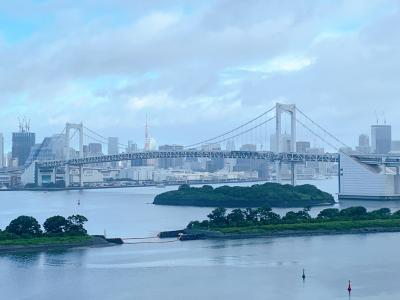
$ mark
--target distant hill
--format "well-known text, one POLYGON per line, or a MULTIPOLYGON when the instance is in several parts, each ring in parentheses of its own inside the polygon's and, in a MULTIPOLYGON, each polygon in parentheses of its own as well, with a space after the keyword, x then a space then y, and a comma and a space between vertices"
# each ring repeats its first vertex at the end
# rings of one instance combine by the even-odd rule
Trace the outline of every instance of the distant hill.
POLYGON ((229 186, 223 186, 214 189, 212 186, 204 185, 203 187, 195 188, 185 184, 180 186, 178 190, 165 192, 156 196, 153 203, 157 205, 197 206, 206 207, 296 207, 304 207, 322 205, 330 205, 335 203, 332 195, 322 191, 312 185, 302 185, 294 186, 275 183, 267 183, 263 184, 257 184, 249 187, 229 186))

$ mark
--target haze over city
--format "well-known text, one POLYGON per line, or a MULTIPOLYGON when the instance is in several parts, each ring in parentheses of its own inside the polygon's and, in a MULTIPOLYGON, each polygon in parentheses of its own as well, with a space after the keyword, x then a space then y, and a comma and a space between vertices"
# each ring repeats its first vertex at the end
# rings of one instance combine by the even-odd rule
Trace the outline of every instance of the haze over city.
MULTIPOLYGON (((217 129, 222 132, 254 116, 278 102, 294 103, 350 145, 355 147, 358 133, 369 133, 369 126, 376 122, 376 112, 382 124, 384 117, 395 128, 400 128, 400 122, 393 107, 398 103, 399 88, 399 50, 400 37, 394 29, 400 26, 399 1, 270 1, 252 1, 244 3, 235 1, 165 1, 161 2, 125 1, 24 1, 0 3, 0 67, 3 71, 0 77, 2 131, 5 136, 6 149, 11 150, 10 134, 18 128, 18 117, 25 116, 31 120, 31 127, 41 139, 62 130, 66 122, 82 122, 106 136, 118 135, 121 141, 133 140, 139 143, 143 140, 144 123, 147 115, 152 136, 156 137, 159 144, 174 142, 184 144, 196 141, 195 137, 208 137, 217 129)), ((395 129, 393 138, 400 138, 395 129)))
POLYGON ((78 300, 83 299, 110 300, 245 299, 302 300, 338 299, 400 300, 399 276, 400 220, 400 120, 398 116, 400 89, 400 0, 247 0, 167 0, 159 1, 137 0, 16 0, 0 2, 0 286, 2 299, 78 300))

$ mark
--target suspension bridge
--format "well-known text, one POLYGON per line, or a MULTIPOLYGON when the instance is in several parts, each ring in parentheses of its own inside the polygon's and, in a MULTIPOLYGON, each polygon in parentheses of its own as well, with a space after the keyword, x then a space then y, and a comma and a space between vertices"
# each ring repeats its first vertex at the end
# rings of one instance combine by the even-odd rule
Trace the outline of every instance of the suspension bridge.
MULTIPOLYGON (((84 138, 104 144, 108 143, 107 138, 99 133, 80 124, 67 123, 63 131, 65 139, 65 150, 63 159, 43 161, 33 160, 29 167, 36 184, 40 183, 40 177, 44 174, 50 174, 53 182, 55 179, 56 168, 65 168, 65 185, 70 186, 70 168, 79 169, 79 185, 83 186, 83 166, 88 165, 122 161, 186 158, 227 159, 241 159, 262 160, 275 165, 276 179, 280 183, 282 165, 289 165, 291 182, 294 186, 296 179, 296 165, 312 162, 319 163, 338 163, 339 186, 343 171, 340 166, 341 156, 351 158, 373 168, 377 166, 396 167, 399 176, 400 157, 389 156, 385 157, 374 155, 349 155, 346 150, 351 148, 293 104, 282 104, 277 104, 248 121, 234 128, 212 137, 195 142, 185 146, 181 150, 167 151, 145 149, 140 151, 126 151, 127 145, 118 143, 118 148, 122 148, 124 152, 108 155, 99 155, 85 156, 83 150, 84 138), (328 154, 324 151, 312 153, 296 148, 297 135, 300 129, 308 133, 312 138, 331 150, 328 154), (71 157, 70 141, 78 133, 79 144, 78 156, 71 157), (239 145, 259 145, 249 150, 244 147, 239 150, 229 149, 235 142, 239 145), (288 115, 290 120, 289 134, 282 132, 283 127, 289 122, 283 122, 288 115), (266 149, 268 134, 272 134, 269 142, 270 150, 266 149), (268 126, 274 127, 271 131, 268 126), (219 145, 211 148, 210 145, 219 145), (224 144, 225 150, 220 146, 224 144), (73 136, 70 131, 74 131, 73 136)), ((150 145, 147 140, 145 144, 150 145)))

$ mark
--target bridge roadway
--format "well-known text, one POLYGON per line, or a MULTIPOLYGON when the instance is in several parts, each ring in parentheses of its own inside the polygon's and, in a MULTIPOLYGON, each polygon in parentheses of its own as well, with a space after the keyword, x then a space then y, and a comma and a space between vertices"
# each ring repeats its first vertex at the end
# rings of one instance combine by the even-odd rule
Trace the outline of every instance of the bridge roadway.
POLYGON ((276 153, 269 151, 213 151, 183 150, 181 151, 148 151, 128 153, 124 153, 112 155, 94 156, 93 157, 77 158, 66 160, 61 160, 37 162, 37 166, 40 168, 54 168, 67 165, 74 166, 81 166, 86 164, 90 164, 128 160, 143 159, 182 158, 222 158, 245 159, 250 159, 265 160, 271 162, 293 163, 316 162, 339 162, 339 153, 333 153, 317 154, 284 152, 282 153, 276 153))

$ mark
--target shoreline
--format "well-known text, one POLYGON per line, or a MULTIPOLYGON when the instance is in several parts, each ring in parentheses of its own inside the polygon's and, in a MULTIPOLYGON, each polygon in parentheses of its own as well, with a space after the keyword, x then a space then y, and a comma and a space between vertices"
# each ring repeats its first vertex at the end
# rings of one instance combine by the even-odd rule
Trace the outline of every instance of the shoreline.
MULTIPOLYGON (((148 184, 126 185, 116 186, 110 186, 88 187, 81 187, 75 186, 77 187, 51 188, 40 187, 36 188, 20 188, 0 189, 0 192, 15 191, 41 191, 54 192, 58 191, 81 190, 89 190, 102 189, 127 188, 150 187, 158 187, 160 183, 150 183, 148 184)), ((164 187, 171 186, 179 186, 183 184, 198 185, 202 186, 203 185, 219 184, 242 183, 250 183, 269 182, 273 182, 263 179, 257 180, 241 180, 227 181, 223 180, 207 182, 194 181, 184 182, 178 182, 164 183, 164 187)))
POLYGON ((108 239, 103 236, 99 235, 91 235, 89 239, 84 241, 78 242, 62 243, 48 243, 28 245, 20 245, 16 244, 10 245, 0 245, 0 255, 5 254, 13 253, 45 251, 58 250, 66 250, 74 248, 99 248, 115 246, 123 243, 121 239, 108 239))
POLYGON ((292 237, 311 236, 336 235, 359 234, 381 233, 394 232, 400 232, 400 227, 365 227, 367 228, 362 228, 343 230, 331 229, 333 230, 286 230, 271 232, 259 232, 237 233, 223 233, 219 231, 205 230, 198 230, 186 229, 185 234, 189 236, 195 236, 200 237, 197 239, 243 239, 277 237, 292 237))

